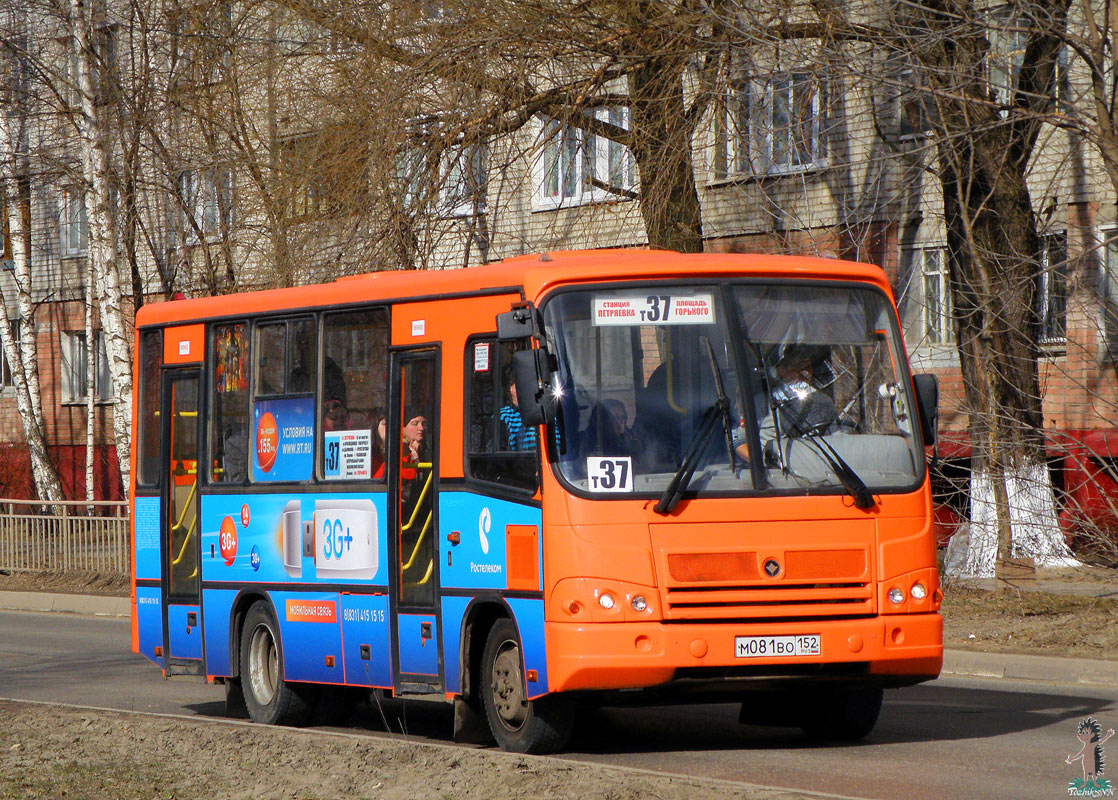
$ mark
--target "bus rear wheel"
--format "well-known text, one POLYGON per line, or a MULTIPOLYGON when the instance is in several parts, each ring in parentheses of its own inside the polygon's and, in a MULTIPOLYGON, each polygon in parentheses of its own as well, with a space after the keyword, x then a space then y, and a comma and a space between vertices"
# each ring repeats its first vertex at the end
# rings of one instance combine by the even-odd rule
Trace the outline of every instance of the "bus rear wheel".
POLYGON ((858 686, 832 687, 812 695, 801 722, 802 731, 813 741, 854 741, 866 737, 875 726, 882 707, 883 692, 881 688, 858 686))
POLYGON ((246 616, 242 633, 240 653, 241 685, 250 718, 255 722, 264 724, 295 725, 305 724, 309 719, 312 708, 308 695, 310 689, 283 681, 283 656, 274 616, 266 602, 256 602, 246 616))
POLYGON ((554 695, 528 700, 526 694, 520 645, 515 624, 511 619, 504 618, 497 621, 489 633, 482 658, 481 695, 489 727, 500 748, 512 752, 534 754, 552 753, 561 749, 570 737, 574 721, 574 711, 566 698, 554 695))

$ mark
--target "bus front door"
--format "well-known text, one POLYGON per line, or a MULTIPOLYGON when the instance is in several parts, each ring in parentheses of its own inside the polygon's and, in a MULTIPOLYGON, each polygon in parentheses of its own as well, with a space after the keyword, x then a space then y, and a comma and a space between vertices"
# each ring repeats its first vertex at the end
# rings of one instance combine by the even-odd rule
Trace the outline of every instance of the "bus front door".
POLYGON ((438 350, 399 351, 393 355, 392 374, 394 400, 387 434, 390 445, 389 460, 397 467, 389 473, 390 526, 393 533, 392 618, 392 645, 396 693, 434 693, 442 691, 444 670, 439 631, 438 594, 439 566, 437 557, 438 421, 438 350))
POLYGON ((165 370, 163 380, 164 408, 170 411, 163 416, 162 440, 164 444, 162 466, 164 472, 162 485, 166 487, 163 540, 163 566, 162 575, 165 670, 167 675, 203 675, 203 662, 200 593, 201 587, 200 562, 199 497, 199 400, 200 370, 196 369, 165 370))

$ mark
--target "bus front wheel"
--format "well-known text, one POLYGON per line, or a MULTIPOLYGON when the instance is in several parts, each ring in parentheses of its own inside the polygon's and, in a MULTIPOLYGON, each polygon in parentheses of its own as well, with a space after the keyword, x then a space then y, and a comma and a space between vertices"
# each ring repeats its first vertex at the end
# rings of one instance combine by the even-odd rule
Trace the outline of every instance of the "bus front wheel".
POLYGON ((254 722, 266 724, 293 725, 306 724, 313 708, 306 695, 307 690, 283 680, 283 657, 274 617, 267 603, 259 602, 252 606, 246 616, 242 634, 240 653, 241 683, 245 702, 250 717, 254 722))
POLYGON ((868 735, 875 726, 882 707, 883 693, 881 688, 858 686, 832 687, 812 696, 801 722, 802 731, 813 741, 855 741, 868 735))
POLYGON ((516 627, 511 619, 502 618, 495 623, 487 638, 482 660, 481 694, 488 724, 495 739, 503 750, 520 753, 539 754, 556 752, 565 745, 572 731, 574 720, 573 710, 566 698, 553 695, 527 700, 521 651, 516 627))

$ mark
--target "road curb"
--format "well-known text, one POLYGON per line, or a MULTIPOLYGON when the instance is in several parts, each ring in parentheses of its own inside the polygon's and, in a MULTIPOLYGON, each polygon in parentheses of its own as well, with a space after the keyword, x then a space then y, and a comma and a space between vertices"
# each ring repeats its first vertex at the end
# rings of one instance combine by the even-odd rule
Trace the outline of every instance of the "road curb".
POLYGON ((1112 661, 1071 657, 1043 656, 1001 653, 988 653, 958 650, 945 650, 942 675, 956 677, 971 677, 1072 684, 1118 686, 1118 661, 1112 661))
POLYGON ((127 618, 131 616, 131 600, 126 597, 16 591, 0 591, 0 610, 56 612, 127 618))

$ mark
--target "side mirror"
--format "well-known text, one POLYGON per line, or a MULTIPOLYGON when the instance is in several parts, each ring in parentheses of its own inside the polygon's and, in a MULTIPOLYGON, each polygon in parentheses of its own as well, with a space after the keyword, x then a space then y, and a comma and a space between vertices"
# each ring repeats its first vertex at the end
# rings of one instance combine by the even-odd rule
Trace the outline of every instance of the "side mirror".
POLYGON ((918 374, 913 377, 921 429, 925 446, 930 446, 936 444, 938 421, 938 377, 933 374, 918 374))
POLYGON ((517 393, 518 406, 522 420, 526 426, 534 426, 550 421, 554 415, 554 403, 546 394, 551 384, 552 376, 547 349, 521 350, 512 354, 513 375, 517 393))
POLYGON ((536 335, 538 328, 535 317, 536 311, 532 305, 525 304, 496 315, 497 332, 499 341, 514 341, 528 338, 536 335))

